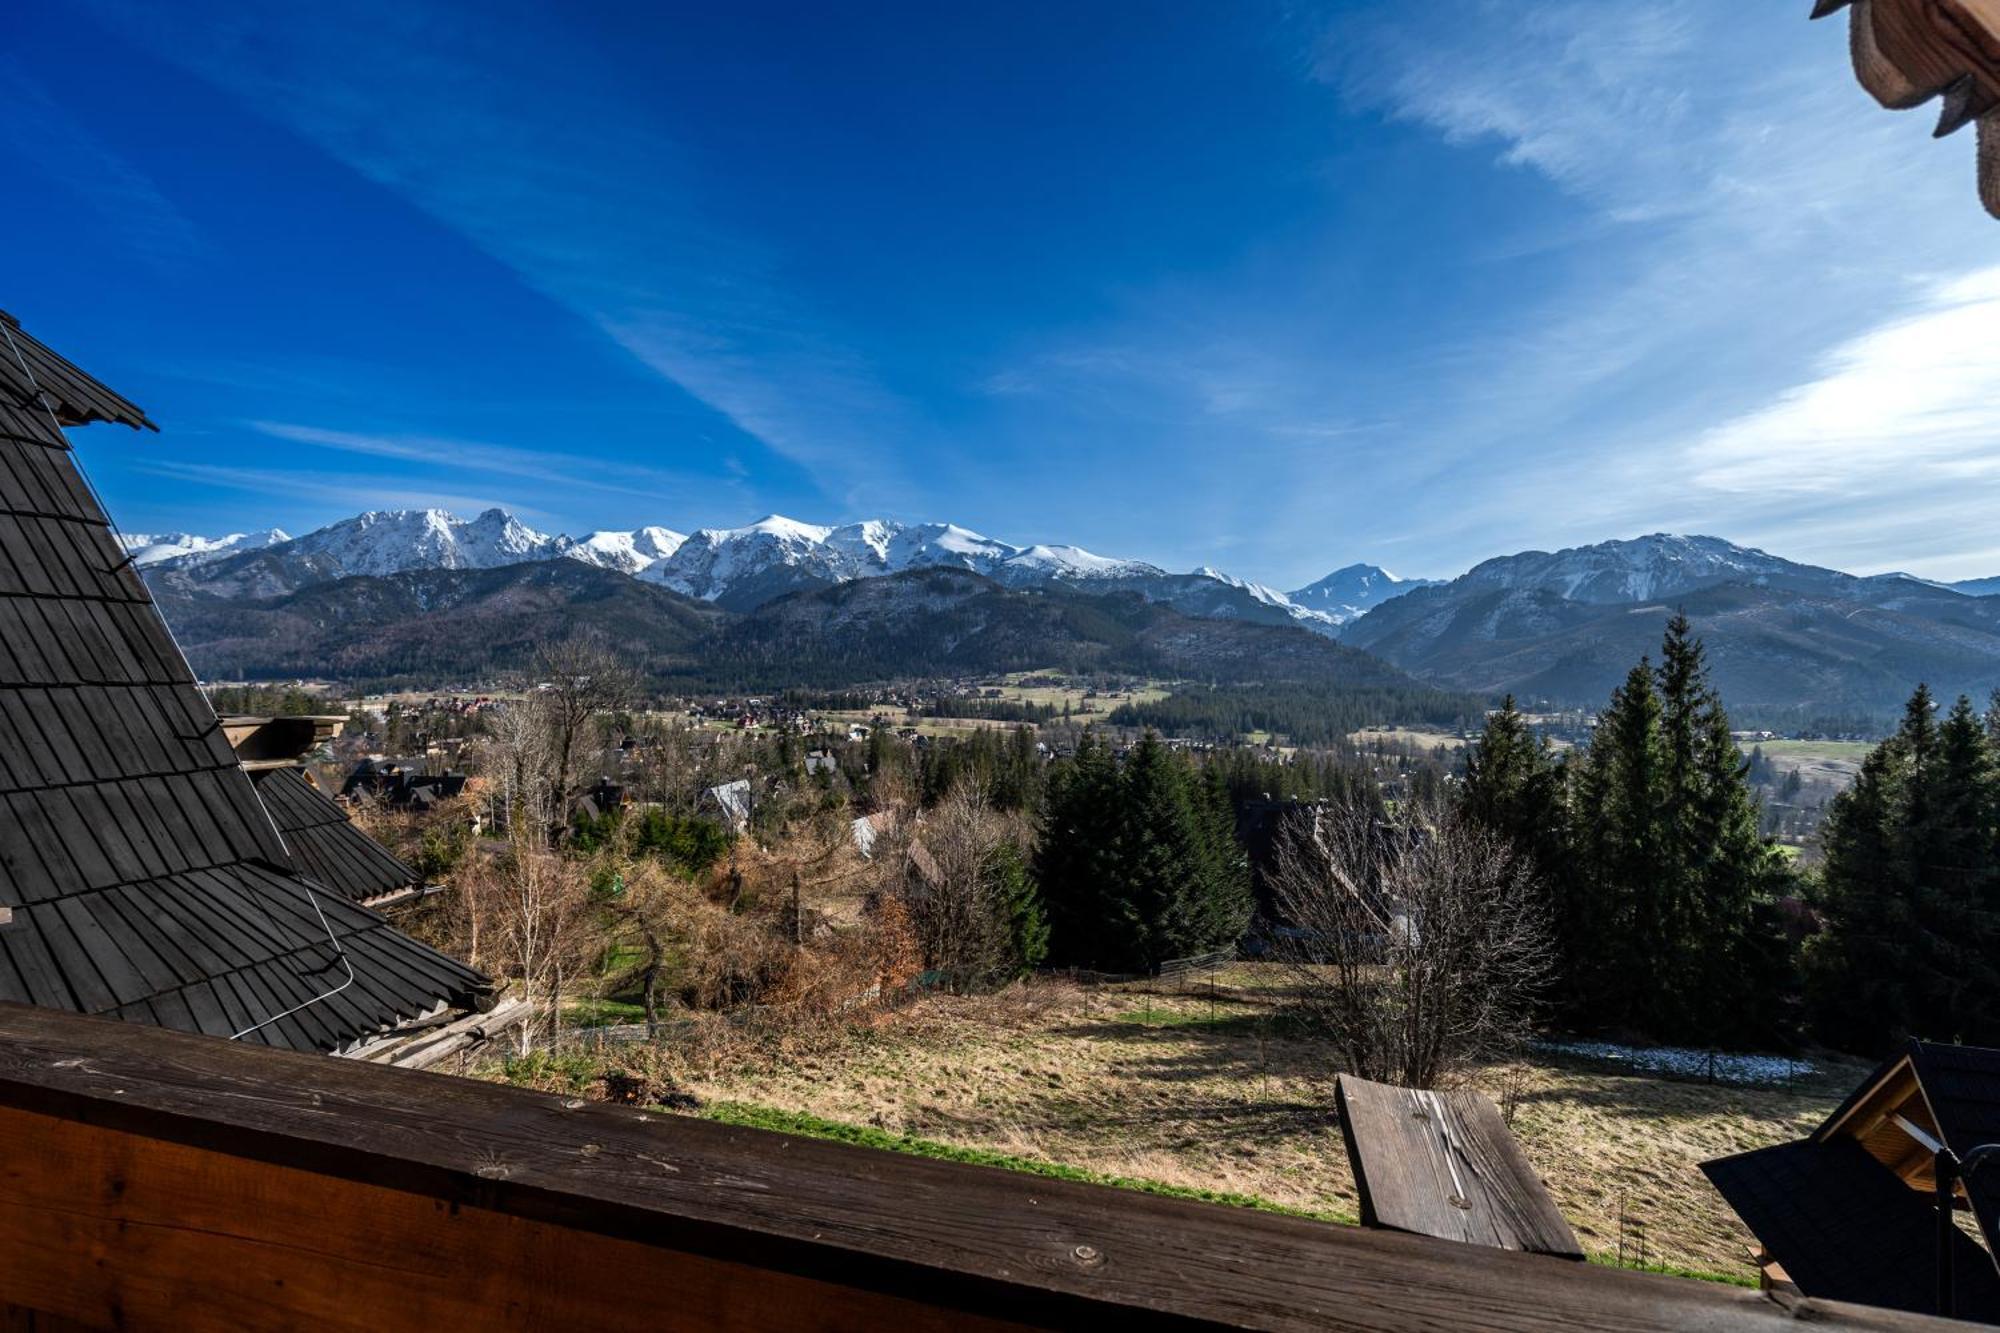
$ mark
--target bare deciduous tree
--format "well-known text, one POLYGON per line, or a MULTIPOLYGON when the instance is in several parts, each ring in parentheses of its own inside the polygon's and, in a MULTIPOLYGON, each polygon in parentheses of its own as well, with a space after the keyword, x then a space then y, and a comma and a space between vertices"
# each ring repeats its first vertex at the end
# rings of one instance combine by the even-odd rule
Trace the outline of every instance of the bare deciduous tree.
MULTIPOLYGON (((551 1037, 557 1032, 566 983, 576 970, 587 942, 588 887, 583 866, 543 847, 525 828, 515 834, 509 851, 490 876, 485 899, 496 918, 492 932, 519 979, 523 998, 543 1011, 551 1037)), ((527 1024, 521 1029, 521 1048, 525 1052, 531 1039, 527 1024)))
POLYGON ((1008 972, 1014 963, 1010 925, 995 876, 996 859, 1006 845, 1019 845, 1026 835, 1016 821, 994 809, 977 781, 962 780, 926 816, 916 840, 922 851, 906 855, 899 892, 928 967, 943 973, 954 991, 965 991, 994 976, 1008 972))
POLYGON ((636 675, 600 638, 578 637, 544 645, 536 655, 534 670, 537 680, 529 701, 545 735, 548 784, 553 804, 554 823, 563 822, 587 761, 602 742, 601 723, 607 715, 628 705, 636 689, 636 675))
POLYGON ((1509 844, 1440 803, 1406 803, 1397 825, 1384 824, 1363 808, 1301 812, 1280 838, 1271 883, 1278 911, 1287 923, 1279 949, 1292 969, 1304 1013, 1330 1035, 1346 1070, 1365 1078, 1415 1087, 1435 1087, 1448 1082, 1477 1060, 1516 1049, 1526 1040, 1551 964, 1547 914, 1530 866, 1509 844))

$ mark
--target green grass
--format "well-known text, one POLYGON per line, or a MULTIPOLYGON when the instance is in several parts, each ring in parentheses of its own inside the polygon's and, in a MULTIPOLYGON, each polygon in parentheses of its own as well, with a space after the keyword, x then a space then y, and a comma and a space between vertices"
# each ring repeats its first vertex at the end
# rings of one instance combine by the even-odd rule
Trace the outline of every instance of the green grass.
POLYGON ((566 1016, 569 1022, 578 1027, 590 1027, 643 1022, 646 1016, 642 1003, 596 997, 586 997, 569 1002, 566 1006, 566 1016))
POLYGON ((1712 1282, 1741 1287, 1756 1288, 1761 1284, 1758 1275, 1703 1270, 1662 1263, 1620 1262, 1615 1254, 1600 1254, 1587 1255, 1589 1262, 1602 1266, 1626 1270, 1659 1274, 1674 1277, 1712 1282))
POLYGON ((805 1113, 736 1102, 716 1102, 701 1108, 701 1117, 721 1123, 828 1140, 947 1161, 995 1167, 1046 1178, 1108 1186, 1162 1196, 1226 1205, 1347 1225, 1357 1224, 1356 1217, 1343 1213, 1286 1207, 1253 1196, 1172 1185, 1115 1175, 974 1148, 832 1120, 805 1113))

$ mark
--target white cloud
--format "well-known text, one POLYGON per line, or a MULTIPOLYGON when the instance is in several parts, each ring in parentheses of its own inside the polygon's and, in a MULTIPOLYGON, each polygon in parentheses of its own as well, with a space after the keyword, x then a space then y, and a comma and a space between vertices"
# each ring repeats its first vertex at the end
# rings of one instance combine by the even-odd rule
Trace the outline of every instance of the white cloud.
MULTIPOLYGON (((1854 567, 1905 565, 1954 576, 1986 572, 1959 533, 1983 527, 2000 497, 2000 471, 1983 457, 2000 421, 2000 377, 1979 364, 2000 322, 1990 258, 1997 234, 1972 193, 1969 136, 1934 144, 1925 114, 1886 114, 1853 83, 1843 21, 1813 25, 1791 7, 1726 0, 1663 0, 1640 7, 1575 0, 1540 5, 1466 0, 1440 7, 1385 9, 1318 66, 1356 105, 1435 130, 1443 140, 1546 177, 1582 214, 1554 228, 1555 279, 1498 325, 1476 329, 1446 358, 1451 370, 1428 403, 1413 405, 1409 448, 1420 457, 1457 460, 1476 484, 1472 502, 1424 531, 1433 544, 1470 551, 1564 544, 1665 527, 1711 531, 1801 558, 1854 567)), ((1497 263, 1534 252, 1518 235, 1496 238, 1497 263)))
POLYGON ((2000 473, 2000 268, 1994 266, 1930 288, 1914 313, 1893 319, 1836 348, 1825 359, 1816 378, 1786 390, 1769 404, 1713 428, 1688 449, 1688 461, 1695 483, 1718 491, 1866 497, 1870 504, 1892 503, 1898 494, 1967 483, 1991 483, 2000 473))
POLYGON ((473 473, 513 476, 563 487, 627 495, 674 491, 690 483, 682 474, 591 457, 578 449, 536 450, 421 434, 378 434, 275 421, 245 421, 247 428, 271 438, 304 445, 473 473))

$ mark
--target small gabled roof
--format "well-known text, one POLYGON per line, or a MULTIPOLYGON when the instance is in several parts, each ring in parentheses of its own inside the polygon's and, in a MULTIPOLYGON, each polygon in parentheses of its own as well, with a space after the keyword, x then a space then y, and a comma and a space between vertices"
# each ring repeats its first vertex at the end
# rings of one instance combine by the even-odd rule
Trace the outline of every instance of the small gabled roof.
POLYGON ((314 787, 300 769, 287 767, 254 772, 252 776, 259 795, 278 828, 299 871, 352 902, 368 903, 418 888, 419 874, 354 825, 344 811, 314 787))
MULTIPOLYGON (((1817 1142, 1851 1137, 1910 1186, 1924 1191, 1933 1188, 1933 1148, 1910 1132, 1912 1128, 1963 1157, 1976 1147, 2000 1141, 2000 1049, 1911 1040, 1876 1069, 1813 1134, 1817 1142)), ((1965 1184, 1967 1198, 1990 1246, 2000 1239, 2000 1163, 1986 1167, 1965 1184)))
MULTIPOLYGON (((1921 1313, 1936 1311, 1936 1224, 1931 1201, 1879 1165, 1855 1140, 1843 1137, 1827 1143, 1804 1139, 1704 1163, 1702 1170, 1802 1293, 1817 1299, 1839 1300, 1921 1313)), ((2000 1280, 1988 1255, 1969 1237, 1954 1230, 1955 1309, 1962 1318, 2000 1320, 2000 1280)))
POLYGON ((81 472, 60 426, 94 420, 150 427, 142 412, 27 335, 12 319, 0 320, 0 908, 0 998, 312 1051, 336 1050, 443 1006, 471 1006, 492 989, 485 976, 393 930, 384 920, 302 875, 81 472))

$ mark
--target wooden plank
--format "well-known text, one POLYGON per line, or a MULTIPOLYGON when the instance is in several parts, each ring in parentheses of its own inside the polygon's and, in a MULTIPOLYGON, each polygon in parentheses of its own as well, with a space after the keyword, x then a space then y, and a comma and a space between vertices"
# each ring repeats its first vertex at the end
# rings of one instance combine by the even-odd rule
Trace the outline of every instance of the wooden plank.
POLYGON ((1364 1223, 1439 1239, 1574 1259, 1584 1257, 1579 1243, 1490 1100, 1471 1089, 1443 1093, 1397 1087, 1341 1075, 1336 1090, 1341 1123, 1360 1196, 1364 1223))
POLYGON ((277 1326, 364 1331, 411 1328, 753 1330, 787 1327, 982 1331, 1016 1326, 824 1281, 777 1277, 745 1264, 686 1255, 471 1207, 448 1208, 417 1195, 241 1160, 22 1112, 0 1118, 13 1152, 0 1189, 0 1290, 15 1306, 46 1312, 88 1328, 234 1329, 277 1326))
MULTIPOLYGON (((225 1273, 233 1301, 263 1294, 263 1309, 234 1304, 214 1320, 313 1325, 349 1318, 330 1294, 376 1293, 385 1270, 403 1303, 367 1309, 374 1327, 466 1327, 443 1302, 474 1293, 486 1324, 560 1326, 545 1307, 494 1299, 519 1274, 569 1290, 563 1270, 588 1273, 626 1328, 661 1321, 838 1326, 857 1310, 871 1327, 972 1327, 979 1318, 1050 1327, 1236 1327, 1339 1330, 1480 1327, 1503 1329, 1761 1328, 1803 1317, 1840 1329, 1922 1329, 1933 1321, 1830 1304, 1779 1305, 1755 1292, 1021 1175, 749 1130, 430 1074, 307 1056, 14 1006, 0 1006, 0 1106, 131 1138, 110 1142, 71 1138, 59 1150, 12 1152, 0 1166, 0 1205, 14 1194, 32 1225, 0 1220, 0 1294, 16 1303, 102 1323, 116 1298, 130 1325, 173 1300, 211 1300, 189 1286, 225 1273), (632 1244, 618 1259, 549 1263, 536 1257, 614 1254, 539 1230, 518 1248, 498 1234, 525 1223, 632 1244), (642 1305, 636 1293, 654 1265, 677 1278, 671 1294, 642 1305), (383 1233, 395 1211, 383 1194, 402 1194, 426 1225, 383 1233), (508 1219, 460 1246, 457 1218, 470 1214, 508 1219), (758 1290, 814 1293, 806 1306, 757 1306, 758 1290), (412 1257, 385 1238, 409 1234, 444 1257, 412 1257), (266 1263, 289 1265, 285 1281, 247 1288, 266 1263), (265 1211, 285 1224, 280 1242, 255 1231, 265 1211), (363 1195, 335 1190, 320 1179, 373 1188, 363 1195), (195 1151, 197 1158, 161 1153, 161 1143, 195 1151), (12 1281, 39 1283, 25 1300, 12 1281)), ((7 1118, 0 1133, 24 1143, 28 1122, 7 1118)))

